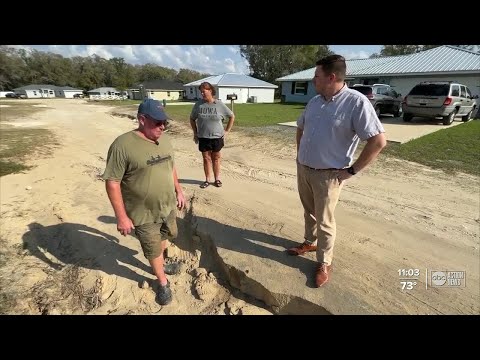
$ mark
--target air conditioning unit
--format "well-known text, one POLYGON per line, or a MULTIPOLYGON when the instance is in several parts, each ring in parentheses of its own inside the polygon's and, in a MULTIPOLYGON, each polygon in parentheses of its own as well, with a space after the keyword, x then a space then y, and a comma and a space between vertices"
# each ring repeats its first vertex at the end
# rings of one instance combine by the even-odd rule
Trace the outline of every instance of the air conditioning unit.
POLYGON ((252 103, 257 103, 257 96, 251 96, 251 98, 250 98, 252 103))

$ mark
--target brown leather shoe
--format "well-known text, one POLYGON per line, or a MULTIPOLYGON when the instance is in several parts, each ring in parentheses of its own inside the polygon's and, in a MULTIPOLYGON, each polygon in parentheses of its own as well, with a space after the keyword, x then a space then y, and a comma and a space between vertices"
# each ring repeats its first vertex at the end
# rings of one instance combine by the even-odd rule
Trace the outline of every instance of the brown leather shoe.
POLYGON ((291 248, 287 250, 287 253, 290 255, 295 256, 302 255, 307 252, 311 252, 316 251, 317 247, 318 246, 308 244, 304 242, 304 243, 301 244, 297 246, 291 248))
POLYGON ((327 265, 323 263, 317 266, 315 277, 315 282, 317 287, 320 287, 327 283, 329 279, 329 274, 331 271, 331 265, 327 265))

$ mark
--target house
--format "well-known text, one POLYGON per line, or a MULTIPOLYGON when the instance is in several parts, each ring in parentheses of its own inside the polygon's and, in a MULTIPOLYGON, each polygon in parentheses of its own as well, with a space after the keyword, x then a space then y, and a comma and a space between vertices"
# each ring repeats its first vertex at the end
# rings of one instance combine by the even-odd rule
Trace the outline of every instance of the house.
POLYGON ((24 95, 28 98, 53 98, 58 97, 69 98, 73 98, 74 94, 82 94, 83 90, 74 88, 67 86, 43 85, 33 84, 13 89, 15 93, 20 95, 24 95))
POLYGON ((100 87, 102 88, 93 89, 87 92, 89 99, 96 100, 116 100, 127 99, 127 92, 118 90, 116 88, 110 87, 100 87))
POLYGON ((233 73, 224 73, 226 74, 212 76, 189 83, 184 85, 186 92, 186 98, 191 100, 202 98, 200 91, 198 88, 202 82, 208 82, 214 86, 216 90, 216 98, 224 102, 228 102, 231 100, 227 100, 227 95, 236 94, 237 98, 236 103, 258 102, 259 103, 274 103, 274 91, 278 86, 243 74, 233 73))
POLYGON ((80 95, 84 93, 83 90, 79 89, 77 89, 67 86, 63 86, 65 87, 57 87, 57 89, 55 91, 56 97, 70 98, 74 98, 74 94, 75 95, 79 94, 80 95))
POLYGON ((151 98, 159 100, 180 100, 184 98, 185 91, 182 83, 165 80, 158 80, 146 81, 131 88, 127 90, 128 95, 129 99, 140 100, 144 98, 151 98))
MULTIPOLYGON (((474 52, 451 46, 446 45, 412 54, 406 55, 364 59, 347 60, 347 85, 360 84, 370 85, 376 83, 383 83, 394 87, 397 92, 405 96, 417 84, 423 81, 457 81, 467 86, 474 95, 480 95, 480 53, 474 52)), ((282 101, 304 103, 308 102, 316 93, 312 81, 315 71, 315 67, 276 79, 282 84, 282 101)))

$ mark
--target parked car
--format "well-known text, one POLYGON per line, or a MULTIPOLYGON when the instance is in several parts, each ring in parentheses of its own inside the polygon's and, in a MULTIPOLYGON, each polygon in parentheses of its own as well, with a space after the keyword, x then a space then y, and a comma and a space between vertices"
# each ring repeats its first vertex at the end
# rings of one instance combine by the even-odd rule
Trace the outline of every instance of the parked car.
POLYGON ((469 88, 462 84, 450 81, 432 81, 420 83, 413 87, 407 96, 406 96, 402 105, 403 109, 403 117, 404 121, 409 122, 414 116, 432 118, 443 118, 443 125, 449 125, 453 122, 455 117, 462 116, 462 121, 466 122, 470 120, 477 106, 475 99, 477 99, 478 95, 473 96, 469 88))
POLYGON ((75 94, 74 93, 73 98, 84 98, 84 94, 75 94))
POLYGON ((376 84, 370 85, 354 84, 351 88, 360 92, 366 96, 371 102, 378 116, 387 113, 392 114, 396 117, 400 116, 402 112, 402 99, 401 94, 397 93, 391 86, 384 84, 376 84))
POLYGON ((7 98, 11 98, 26 99, 26 95, 22 94, 17 94, 12 92, 10 93, 5 94, 6 99, 7 98))

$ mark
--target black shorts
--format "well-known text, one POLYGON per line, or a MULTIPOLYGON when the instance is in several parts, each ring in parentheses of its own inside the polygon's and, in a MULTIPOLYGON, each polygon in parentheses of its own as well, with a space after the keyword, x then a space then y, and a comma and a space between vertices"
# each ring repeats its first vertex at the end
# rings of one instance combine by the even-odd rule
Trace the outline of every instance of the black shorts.
POLYGON ((214 139, 206 138, 199 138, 199 150, 200 152, 204 152, 209 151, 218 152, 223 148, 224 144, 224 139, 222 138, 212 138, 214 139))

